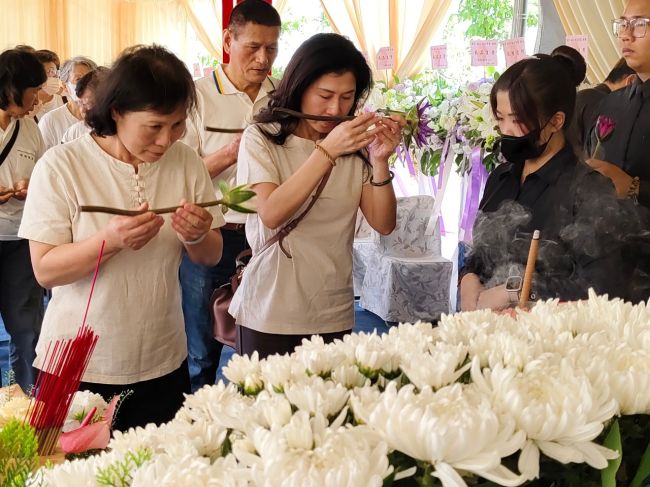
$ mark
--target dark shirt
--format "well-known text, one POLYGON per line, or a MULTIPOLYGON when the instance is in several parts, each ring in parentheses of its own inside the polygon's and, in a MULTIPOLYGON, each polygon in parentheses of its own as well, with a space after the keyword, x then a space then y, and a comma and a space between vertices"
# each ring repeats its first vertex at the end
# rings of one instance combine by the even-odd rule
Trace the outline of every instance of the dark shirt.
POLYGON ((598 111, 600 103, 611 91, 607 84, 602 83, 592 88, 585 89, 578 92, 576 98, 576 105, 574 117, 574 122, 575 132, 577 139, 577 147, 582 148, 585 146, 585 140, 589 135, 592 127, 594 127, 598 116, 598 111))
POLYGON ((488 179, 480 207, 480 213, 474 227, 474 242, 463 273, 471 272, 477 274, 483 283, 490 287, 504 283, 508 275, 523 275, 533 230, 540 230, 541 235, 533 289, 538 298, 559 298, 564 301, 585 298, 590 287, 601 293, 617 296, 622 295, 620 250, 611 235, 612 229, 609 222, 617 217, 618 205, 611 182, 579 161, 568 145, 521 184, 523 164, 505 164, 497 168, 488 179))
MULTIPOLYGON (((623 250, 626 278, 629 282, 630 294, 626 297, 634 302, 650 299, 650 81, 637 83, 612 93, 603 99, 598 110, 599 114, 611 117, 616 125, 611 136, 602 143, 597 155, 599 159, 615 164, 629 175, 640 179, 638 206, 630 200, 621 200, 621 206, 625 227, 621 231, 621 239, 624 244, 623 250)), ((592 150, 596 139, 592 137, 592 150)))

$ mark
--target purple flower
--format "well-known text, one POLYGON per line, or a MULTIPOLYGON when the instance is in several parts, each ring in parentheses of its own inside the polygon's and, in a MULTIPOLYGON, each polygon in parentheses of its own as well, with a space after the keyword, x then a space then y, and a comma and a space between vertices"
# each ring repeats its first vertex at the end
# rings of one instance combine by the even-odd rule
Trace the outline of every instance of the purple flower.
POLYGON ((436 132, 428 126, 430 120, 427 114, 427 110, 432 106, 426 97, 416 104, 417 116, 417 124, 415 141, 417 146, 421 148, 422 147, 428 145, 428 139, 436 132))
POLYGON ((597 120, 596 127, 596 132, 599 142, 603 142, 612 134, 614 130, 616 125, 615 121, 611 118, 606 116, 600 115, 597 120))

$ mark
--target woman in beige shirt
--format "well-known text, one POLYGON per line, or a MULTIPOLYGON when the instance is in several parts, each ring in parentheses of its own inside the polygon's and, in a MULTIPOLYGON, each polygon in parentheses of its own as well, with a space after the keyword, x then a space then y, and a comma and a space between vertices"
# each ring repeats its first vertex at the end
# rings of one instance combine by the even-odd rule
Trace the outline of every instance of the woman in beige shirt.
POLYGON ((371 72, 363 56, 350 41, 337 34, 319 34, 306 41, 293 56, 277 89, 270 94, 269 106, 255 118, 259 123, 248 128, 243 134, 238 160, 238 184, 250 183, 257 195, 258 213, 248 217, 245 231, 254 254, 230 308, 238 324, 238 352, 248 354, 257 351, 262 356, 291 351, 305 337, 318 333, 329 341, 351 331, 354 321, 352 278, 352 243, 357 211, 360 207, 371 226, 382 234, 389 234, 396 224, 396 202, 387 161, 400 141, 402 118, 383 118, 374 113, 365 113, 345 122, 312 120, 280 113, 276 108, 284 108, 311 115, 341 117, 355 114, 359 101, 371 87, 371 72), (319 183, 331 171, 322 193, 307 215, 284 240, 281 247, 277 243, 263 250, 264 244, 306 208, 319 183))
POLYGON ((190 393, 186 341, 180 299, 178 272, 183 248, 194 262, 213 266, 221 258, 222 242, 218 228, 225 223, 218 208, 204 209, 192 203, 214 200, 212 184, 203 163, 193 150, 178 141, 185 130, 186 115, 195 102, 194 83, 183 63, 163 47, 138 47, 124 53, 100 82, 87 120, 93 131, 69 143, 53 147, 38 163, 32 178, 19 235, 30 240, 31 258, 37 280, 54 292, 44 318, 35 366, 41 368, 49 341, 73 337, 81 321, 99 249, 105 240, 104 254, 87 322, 100 337, 80 386, 107 397, 130 390, 134 392, 123 401, 115 423, 118 429, 171 420, 183 402, 183 393, 190 393), (79 212, 82 204, 144 210, 139 216, 113 216, 108 214, 79 212), (180 205, 174 214, 161 216, 145 210, 180 205))

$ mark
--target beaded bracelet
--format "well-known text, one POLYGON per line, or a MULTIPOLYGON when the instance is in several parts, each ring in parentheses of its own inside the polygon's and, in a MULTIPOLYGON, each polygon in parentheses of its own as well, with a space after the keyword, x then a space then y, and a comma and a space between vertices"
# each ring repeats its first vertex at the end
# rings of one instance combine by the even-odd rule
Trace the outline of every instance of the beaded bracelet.
POLYGON ((394 173, 391 171, 389 171, 390 175, 389 178, 384 181, 378 182, 374 182, 371 178, 370 184, 374 186, 384 186, 392 182, 392 181, 394 177, 394 173))
POLYGON ((319 144, 317 142, 314 147, 321 152, 328 160, 331 163, 332 167, 336 167, 336 161, 326 149, 319 144))

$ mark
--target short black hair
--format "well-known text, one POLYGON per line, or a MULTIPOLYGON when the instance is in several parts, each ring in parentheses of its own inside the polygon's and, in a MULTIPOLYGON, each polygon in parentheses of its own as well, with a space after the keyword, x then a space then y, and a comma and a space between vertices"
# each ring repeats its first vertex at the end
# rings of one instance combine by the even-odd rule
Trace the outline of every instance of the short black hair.
POLYGON ((102 66, 98 66, 97 69, 91 71, 87 73, 78 80, 76 84, 75 91, 77 97, 81 98, 84 94, 87 89, 96 90, 100 80, 100 77, 108 71, 108 68, 102 66))
POLYGON ((189 111, 196 105, 196 95, 194 83, 191 75, 182 61, 167 49, 158 45, 146 46, 139 45, 126 49, 102 78, 95 92, 95 104, 86 117, 86 121, 98 136, 115 136, 117 128, 112 113, 124 114, 129 112, 146 111, 153 111, 164 114, 170 114, 181 105, 189 111))
POLYGON ((46 49, 42 49, 35 52, 36 55, 41 63, 44 64, 50 62, 54 63, 56 65, 57 71, 60 67, 60 59, 58 55, 54 52, 46 49))
POLYGON ((281 19, 279 14, 275 8, 269 3, 263 0, 245 0, 235 6, 231 13, 227 28, 236 36, 238 31, 248 23, 252 23, 270 27, 281 27, 281 19))
POLYGON ((6 110, 11 103, 21 106, 25 89, 39 87, 48 79, 43 66, 34 53, 24 49, 10 49, 0 53, 0 109, 6 110))
POLYGON ((607 76, 604 81, 606 82, 615 83, 621 81, 625 78, 631 75, 636 75, 635 71, 627 65, 625 58, 621 58, 615 65, 607 76))

